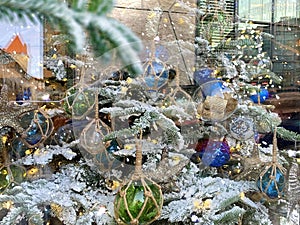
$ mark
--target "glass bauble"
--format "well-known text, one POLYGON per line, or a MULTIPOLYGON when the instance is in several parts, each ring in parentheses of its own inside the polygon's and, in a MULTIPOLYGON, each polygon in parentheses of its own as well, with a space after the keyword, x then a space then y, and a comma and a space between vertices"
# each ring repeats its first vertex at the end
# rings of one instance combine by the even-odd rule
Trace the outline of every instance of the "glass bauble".
POLYGON ((268 168, 264 174, 262 174, 257 182, 257 185, 261 192, 265 193, 268 197, 273 198, 283 197, 283 192, 285 185, 285 180, 284 175, 280 169, 274 165, 273 165, 268 168))
POLYGON ((131 181, 123 186, 118 193, 115 200, 114 205, 115 214, 116 220, 118 224, 128 224, 145 225, 150 224, 157 219, 160 215, 162 207, 163 201, 163 195, 160 186, 150 180, 145 181, 142 177, 142 180, 137 180, 131 181))
POLYGON ((229 126, 230 133, 232 137, 238 140, 246 140, 254 136, 255 133, 253 120, 251 118, 242 116, 238 116, 240 117, 233 118, 230 123, 229 126))
POLYGON ((11 166, 3 167, 0 171, 0 193, 1 193, 13 183, 20 184, 25 179, 26 175, 26 171, 23 167, 15 165, 9 165, 11 166))
POLYGON ((197 156, 198 154, 200 158, 204 165, 214 167, 218 167, 222 166, 226 163, 227 163, 230 158, 230 148, 225 138, 223 141, 215 140, 205 139, 203 140, 199 140, 197 145, 196 146, 197 156))
POLYGON ((269 97, 269 93, 267 89, 265 88, 263 88, 259 90, 259 93, 256 91, 252 93, 250 93, 250 98, 254 103, 258 103, 258 102, 262 103, 266 101, 266 99, 270 98, 269 97))
POLYGON ((11 144, 12 150, 12 156, 16 158, 17 159, 19 159, 25 156, 27 152, 31 152, 28 147, 24 144, 23 140, 19 137, 17 137, 13 139, 11 144))
POLYGON ((34 147, 45 141, 52 132, 53 131, 53 127, 52 120, 44 112, 39 110, 36 110, 23 114, 20 119, 20 123, 24 129, 25 130, 22 135, 25 144, 30 147, 34 147))
POLYGON ((213 80, 215 81, 210 81, 200 85, 198 89, 194 92, 193 98, 197 104, 197 112, 202 120, 207 121, 222 121, 226 119, 232 115, 235 111, 238 105, 238 99, 236 94, 233 89, 229 88, 229 84, 219 80, 213 80))
POLYGON ((147 88, 147 89, 155 91, 159 90, 161 88, 168 82, 169 72, 166 66, 161 62, 157 61, 153 61, 146 64, 144 74, 144 78, 147 88))
POLYGON ((84 128, 80 135, 80 146, 81 146, 87 151, 92 154, 96 154, 106 150, 103 141, 103 139, 110 131, 107 125, 103 123, 100 119, 94 119, 84 128))
POLYGON ((95 101, 95 91, 91 90, 87 88, 83 89, 84 88, 73 87, 75 88, 72 88, 67 91, 66 104, 66 108, 68 112, 72 113, 72 114, 73 119, 81 119, 85 117, 87 115, 92 112, 95 101))
POLYGON ((214 71, 213 69, 209 68, 202 68, 200 69, 195 71, 193 76, 195 84, 197 85, 201 85, 209 81, 211 81, 215 79, 212 75, 214 71))

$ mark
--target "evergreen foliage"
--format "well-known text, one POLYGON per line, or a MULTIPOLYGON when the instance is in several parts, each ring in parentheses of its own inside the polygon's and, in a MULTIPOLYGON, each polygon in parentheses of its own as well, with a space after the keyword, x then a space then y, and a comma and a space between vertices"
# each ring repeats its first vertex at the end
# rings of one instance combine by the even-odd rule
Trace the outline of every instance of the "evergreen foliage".
MULTIPOLYGON (((176 104, 162 107, 162 102, 166 96, 162 93, 148 93, 140 79, 114 80, 97 81, 82 91, 74 88, 71 96, 68 100, 79 104, 78 116, 85 115, 79 119, 71 116, 72 107, 66 106, 68 115, 72 120, 68 129, 73 129, 75 138, 67 143, 62 140, 58 142, 49 141, 35 149, 28 149, 22 158, 5 163, 14 163, 28 169, 35 168, 40 172, 36 176, 27 174, 27 180, 21 183, 12 183, 0 196, 1 225, 29 223, 38 225, 56 218, 63 224, 72 225, 88 224, 107 225, 117 224, 114 218, 114 199, 121 182, 121 173, 125 171, 130 176, 136 154, 134 147, 121 145, 109 152, 104 144, 121 139, 130 144, 134 143, 136 137, 143 137, 143 156, 146 156, 142 166, 146 176, 160 184, 164 193, 164 203, 160 218, 154 223, 161 224, 192 224, 196 225, 253 224, 272 225, 268 208, 268 201, 261 196, 257 197, 253 194, 259 192, 255 181, 233 179, 233 173, 238 174, 252 172, 242 170, 251 170, 267 163, 270 157, 271 147, 263 150, 259 147, 259 156, 255 157, 254 148, 257 144, 254 137, 250 140, 237 140, 230 136, 228 126, 229 120, 214 122, 201 120, 176 104), (198 163, 191 160, 196 147, 189 144, 196 145, 209 134, 213 137, 226 137, 232 148, 232 157, 239 156, 237 162, 216 168, 205 167, 200 159, 198 163), (97 143, 104 146, 98 153, 89 153, 80 147, 79 138, 85 125, 91 121, 97 121, 99 114, 108 116, 106 122, 113 130, 97 143), (73 97, 81 91, 80 96, 87 97, 86 101, 73 97), (99 102, 95 102, 95 93, 99 94, 99 102), (102 169, 101 164, 107 164, 109 168, 102 169), (119 167, 113 167, 115 161, 119 167)), ((54 27, 58 27, 69 37, 72 44, 80 52, 90 43, 96 55, 109 60, 111 50, 117 49, 119 57, 128 68, 130 76, 134 77, 142 73, 137 52, 141 49, 138 38, 126 27, 108 16, 113 7, 113 0, 73 0, 66 3, 59 0, 2 0, 0 4, 0 18, 12 21, 16 17, 42 21, 46 19, 54 27)), ((242 98, 233 116, 247 116, 251 118, 257 133, 264 133, 272 132, 282 122, 278 114, 272 112, 269 106, 254 104, 242 98)), ((241 82, 238 72, 232 62, 219 62, 224 56, 217 57, 210 49, 207 40, 195 38, 199 45, 197 51, 203 53, 209 53, 198 62, 202 67, 209 56, 223 67, 232 69, 231 74, 225 74, 222 78, 230 80, 232 86, 236 88, 237 93, 260 88, 249 84, 238 86, 241 82)), ((136 192, 145 192, 141 188, 131 185, 127 197, 139 206, 131 205, 130 211, 136 216, 140 213, 141 202, 135 200, 136 192)), ((270 71, 258 74, 244 73, 244 82, 262 76, 278 84, 282 79, 270 71)), ((277 132, 279 136, 291 141, 300 141, 299 134, 278 127, 277 132)), ((57 61, 50 61, 46 64, 53 70, 57 70, 58 80, 64 77, 64 71, 55 66, 57 61)), ((6 150, 4 134, 9 133, 4 131, 1 135, 1 154, 6 150)), ((84 63, 68 58, 58 58, 84 67, 84 63)), ((91 133, 96 135, 99 128, 95 126, 91 133)), ((143 216, 153 218, 153 211, 143 216)), ((200 102, 190 102, 194 108, 200 102)), ((13 174, 1 174, 6 178, 13 174)), ((121 212, 125 207, 125 203, 122 203, 121 212)), ((146 209, 153 209, 147 204, 146 209)))
POLYGON ((0 2, 0 18, 9 21, 14 21, 16 17, 21 18, 27 17, 33 21, 38 20, 42 22, 45 20, 54 27, 58 28, 68 35, 71 43, 76 50, 80 52, 89 44, 92 45, 96 56, 100 56, 104 55, 108 56, 112 49, 117 49, 117 54, 131 73, 132 76, 140 74, 142 70, 137 53, 141 48, 140 40, 126 27, 114 19, 109 17, 108 14, 111 10, 113 6, 113 1, 98 0, 94 1, 82 0, 72 0, 70 5, 59 0, 4 0, 0 2))

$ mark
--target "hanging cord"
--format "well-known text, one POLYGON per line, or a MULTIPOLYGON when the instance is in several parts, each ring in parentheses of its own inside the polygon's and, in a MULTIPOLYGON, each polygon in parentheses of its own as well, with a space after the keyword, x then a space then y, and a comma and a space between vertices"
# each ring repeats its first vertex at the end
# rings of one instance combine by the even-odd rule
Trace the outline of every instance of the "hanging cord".
POLYGON ((277 127, 275 127, 274 130, 273 138, 273 142, 272 157, 272 163, 275 163, 273 164, 277 163, 277 135, 276 137, 277 133, 277 127))
POLYGON ((142 129, 140 129, 139 140, 137 137, 136 142, 136 160, 135 171, 133 176, 136 177, 141 177, 142 175, 142 141, 141 143, 143 133, 142 129))
POLYGON ((95 91, 95 120, 98 120, 99 118, 99 108, 98 95, 98 91, 99 90, 95 91))

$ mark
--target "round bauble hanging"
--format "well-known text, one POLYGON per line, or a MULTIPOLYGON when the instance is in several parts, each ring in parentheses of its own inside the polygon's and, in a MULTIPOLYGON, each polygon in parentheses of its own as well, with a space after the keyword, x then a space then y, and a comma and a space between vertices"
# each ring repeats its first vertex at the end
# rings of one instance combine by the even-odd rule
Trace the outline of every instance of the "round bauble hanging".
POLYGON ((31 148, 35 147, 44 142, 51 134, 53 130, 53 123, 51 119, 42 109, 38 109, 38 110, 31 111, 22 115, 20 119, 20 123, 24 129, 24 131, 21 136, 21 137, 26 145, 31 148))
MULTIPOLYGON (((163 101, 162 99, 161 105, 162 107, 177 106, 182 109, 187 113, 191 115, 195 114, 196 109, 192 98, 191 95, 181 88, 180 83, 180 76, 178 71, 174 70, 175 86, 169 87, 164 90, 165 95, 163 101)), ((174 118, 175 120, 178 118, 174 118)))
POLYGON ((282 197, 285 185, 285 179, 283 171, 276 166, 277 165, 274 165, 267 167, 263 173, 262 173, 257 182, 257 185, 260 191, 265 194, 270 198, 275 198, 282 197))
POLYGON ((110 131, 109 127, 101 120, 97 118, 91 121, 82 131, 80 137, 80 145, 87 151, 92 154, 96 154, 106 150, 103 141, 103 139, 110 131))
POLYGON ((257 180, 257 185, 260 191, 272 199, 282 197, 285 186, 285 178, 284 174, 285 174, 284 170, 285 170, 283 166, 277 162, 277 139, 276 135, 277 131, 277 128, 274 129, 273 139, 272 160, 269 164, 260 175, 258 181, 257 180))
POLYGON ((255 131, 254 130, 254 124, 252 119, 248 117, 240 116, 239 117, 233 118, 229 125, 230 133, 232 137, 238 140, 246 140, 254 136, 255 131))
POLYGON ((75 86, 67 90, 66 103, 67 108, 66 106, 67 111, 71 110, 71 112, 73 119, 81 119, 83 118, 91 112, 94 106, 95 98, 95 91, 91 90, 87 88, 84 89, 80 87, 75 86))
MULTIPOLYGON (((114 202, 114 210, 116 222, 120 225, 130 224, 133 225, 146 225, 150 224, 156 220, 160 216, 163 204, 163 196, 162 191, 160 186, 150 179, 149 179, 143 174, 142 167, 142 145, 140 140, 136 140, 136 151, 135 170, 129 181, 119 189, 114 202)), ((139 138, 142 139, 142 130, 139 138)))
POLYGON ((26 176, 26 172, 25 168, 22 167, 17 165, 10 165, 6 167, 2 167, 0 170, 0 193, 1 193, 7 189, 12 183, 19 184, 24 180, 26 176))
POLYGON ((142 179, 131 180, 121 188, 117 194, 114 204, 114 210, 115 214, 116 222, 121 225, 129 224, 134 225, 145 225, 150 224, 157 219, 160 215, 163 203, 163 195, 160 186, 154 182, 146 178, 140 178, 142 179))
POLYGON ((263 88, 258 91, 256 91, 252 93, 250 93, 250 99, 255 103, 262 103, 266 101, 266 99, 270 98, 269 97, 269 93, 267 89, 265 88, 263 88))
POLYGON ((169 72, 168 68, 167 67, 164 63, 157 60, 149 61, 144 65, 145 70, 144 68, 143 78, 145 82, 146 86, 149 91, 157 91, 163 87, 168 82, 169 72))
POLYGON ((194 101, 197 103, 197 112, 202 120, 215 122, 218 121, 222 121, 226 119, 232 115, 235 111, 238 105, 238 101, 237 96, 234 91, 234 90, 229 87, 229 84, 223 82, 219 80, 213 80, 215 81, 210 81, 203 84, 196 90, 193 96, 194 101))
POLYGON ((196 85, 201 85, 209 81, 215 80, 215 77, 212 76, 214 71, 213 69, 209 68, 202 68, 200 69, 195 71, 193 77, 194 81, 196 85))
POLYGON ((23 157, 29 153, 30 151, 30 153, 34 150, 29 148, 28 148, 26 144, 24 142, 22 138, 18 137, 17 137, 13 139, 11 143, 11 149, 12 149, 11 153, 14 158, 19 159, 23 157))
POLYGON ((230 148, 225 138, 222 141, 218 140, 213 140, 209 139, 199 140, 196 146, 197 155, 198 155, 202 162, 205 166, 218 167, 222 166, 226 163, 227 163, 230 158, 230 148))
POLYGON ((75 140, 74 130, 74 124, 70 123, 71 124, 67 124, 58 128, 54 135, 52 137, 51 143, 59 145, 62 145, 66 143, 69 143, 75 140))

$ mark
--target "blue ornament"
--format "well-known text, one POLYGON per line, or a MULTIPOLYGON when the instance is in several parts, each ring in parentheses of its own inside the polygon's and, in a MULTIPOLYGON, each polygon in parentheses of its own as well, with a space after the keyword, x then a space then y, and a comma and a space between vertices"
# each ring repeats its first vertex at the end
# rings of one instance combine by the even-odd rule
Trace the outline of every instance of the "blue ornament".
POLYGON ((31 96, 31 93, 30 88, 28 88, 24 90, 23 97, 24 100, 30 100, 31 96))
POLYGON ((258 181, 257 180, 257 185, 261 192, 265 193, 268 197, 273 198, 277 198, 282 196, 285 184, 285 180, 284 176, 282 172, 276 165, 271 165, 262 176, 261 175, 258 181))
POLYGON ((42 135, 36 123, 33 123, 30 128, 27 132, 27 137, 25 138, 26 142, 30 144, 30 145, 34 145, 38 143, 42 138, 42 135))
POLYGON ((202 68, 202 69, 195 71, 193 77, 194 75, 194 81, 196 85, 201 85, 209 81, 215 80, 215 78, 211 76, 214 70, 209 68, 202 68))
POLYGON ((158 90, 168 82, 169 72, 170 71, 165 68, 164 64, 159 62, 154 61, 150 63, 152 64, 148 64, 145 71, 144 77, 146 84, 150 90, 158 90))
POLYGON ((230 148, 225 138, 223 141, 216 141, 207 139, 207 140, 203 142, 202 142, 201 146, 197 145, 196 149, 204 165, 214 167, 218 167, 222 166, 226 163, 227 163, 230 158, 230 148))
POLYGON ((43 113, 35 111, 30 111, 32 112, 27 113, 22 116, 20 120, 21 124, 25 131, 24 132, 24 140, 28 146, 32 147, 40 143, 46 139, 50 134, 52 131, 52 123, 51 123, 49 118, 46 117, 43 113))
POLYGON ((116 139, 115 139, 111 140, 111 141, 109 145, 106 149, 109 153, 113 153, 119 151, 121 149, 119 145, 119 144, 116 139))
POLYGON ((229 88, 225 86, 223 82, 219 80, 215 80, 206 83, 202 85, 201 84, 201 89, 203 97, 206 98, 208 96, 217 96, 223 98, 225 92, 233 92, 229 88))
POLYGON ((54 140, 55 144, 64 145, 65 143, 69 143, 75 140, 74 132, 73 127, 73 123, 70 123, 63 126, 58 128, 58 129, 55 133, 53 137, 53 142, 54 140))
MULTIPOLYGON (((261 89, 259 93, 260 99, 260 103, 266 102, 264 101, 269 98, 269 93, 267 89, 266 88, 262 88, 264 89, 261 89)), ((250 99, 255 103, 258 103, 258 94, 252 94, 254 95, 250 95, 250 99)))
POLYGON ((27 152, 28 148, 23 142, 21 138, 17 137, 12 141, 12 153, 13 157, 15 157, 17 159, 24 157, 26 154, 26 150, 27 152))

